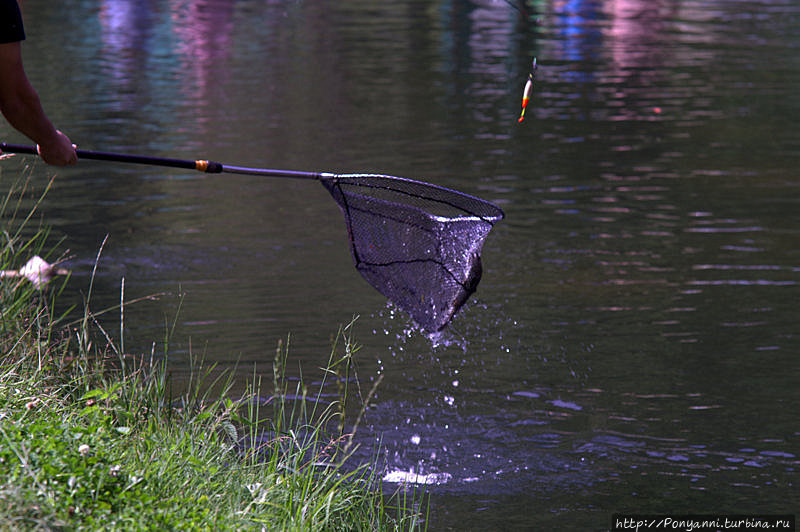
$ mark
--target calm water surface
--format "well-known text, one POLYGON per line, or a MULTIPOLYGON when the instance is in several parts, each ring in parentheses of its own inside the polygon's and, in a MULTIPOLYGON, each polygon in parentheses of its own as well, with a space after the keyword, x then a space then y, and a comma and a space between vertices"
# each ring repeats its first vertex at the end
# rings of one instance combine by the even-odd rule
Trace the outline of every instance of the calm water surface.
MULTIPOLYGON (((309 375, 326 362, 335 331, 357 314, 358 375, 364 387, 385 376, 358 435, 368 453, 379 439, 388 480, 416 478, 432 493, 430 529, 605 529, 613 512, 794 512, 798 511, 800 342, 800 218, 800 8, 794 0, 751 2, 707 0, 526 1, 367 2, 84 0, 68 3, 26 0, 26 66, 53 120, 81 147, 187 158, 210 158, 237 165, 346 172, 373 171, 421 179, 495 201, 507 211, 484 245, 484 279, 470 304, 442 337, 428 338, 363 281, 351 264, 342 215, 326 191, 315 183, 227 175, 210 177, 163 169, 86 162, 60 171, 42 212, 73 256, 69 299, 81 301, 96 253, 107 234, 91 306, 97 310, 118 303, 124 277, 126 300, 163 292, 162 298, 126 309, 126 349, 163 352, 165 323, 178 322, 167 349, 176 374, 186 369, 189 352, 240 371, 242 383, 256 370, 269 377, 275 345, 291 333, 291 357, 309 375), (527 122, 517 124, 522 87, 533 56, 540 64, 527 122)), ((19 157, 1 162, 2 182, 33 161, 19 157)), ((31 171, 40 188, 54 171, 35 163, 31 171)), ((23 140, 3 124, 2 140, 23 140)), ((117 315, 106 317, 109 330, 119 330, 117 315)))

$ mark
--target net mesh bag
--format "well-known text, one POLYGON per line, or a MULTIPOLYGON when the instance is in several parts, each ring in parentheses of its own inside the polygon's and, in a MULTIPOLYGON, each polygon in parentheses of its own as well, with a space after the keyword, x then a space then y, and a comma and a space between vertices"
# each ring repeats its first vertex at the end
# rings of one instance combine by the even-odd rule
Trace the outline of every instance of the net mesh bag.
POLYGON ((499 207, 478 198, 445 188, 404 178, 371 174, 334 175, 322 181, 344 213, 352 256, 356 267, 366 281, 408 314, 423 328, 430 331, 438 331, 444 328, 476 289, 482 274, 480 254, 484 241, 495 222, 503 218, 503 212, 499 207))

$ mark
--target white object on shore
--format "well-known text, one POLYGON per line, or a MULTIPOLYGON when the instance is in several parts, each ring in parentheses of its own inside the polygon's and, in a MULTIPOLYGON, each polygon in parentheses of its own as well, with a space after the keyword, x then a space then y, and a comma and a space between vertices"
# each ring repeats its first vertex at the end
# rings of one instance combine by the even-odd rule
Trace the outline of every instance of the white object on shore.
POLYGON ((33 257, 21 268, 17 271, 13 270, 8 270, 0 271, 0 278, 13 278, 20 277, 25 278, 32 283, 35 288, 41 289, 56 275, 65 275, 69 273, 68 270, 63 269, 50 264, 37 255, 33 257))

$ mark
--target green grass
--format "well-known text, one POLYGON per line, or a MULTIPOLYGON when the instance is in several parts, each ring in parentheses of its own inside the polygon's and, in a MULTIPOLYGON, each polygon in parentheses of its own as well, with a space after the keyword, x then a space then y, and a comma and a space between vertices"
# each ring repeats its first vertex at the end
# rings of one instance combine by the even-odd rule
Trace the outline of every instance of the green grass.
MULTIPOLYGON (((243 397, 230 397, 230 377, 211 377, 220 373, 195 363, 190 384, 180 394, 172 395, 165 357, 123 355, 87 308, 82 318, 68 326, 63 317, 53 315, 54 299, 63 285, 55 284, 40 293, 21 280, 3 280, 0 285, 0 529, 209 530, 412 530, 423 527, 419 498, 408 500, 402 492, 386 497, 371 464, 352 464, 353 438, 342 431, 354 347, 350 325, 339 332, 325 374, 340 386, 340 400, 326 404, 311 396, 301 381, 291 391, 284 375, 289 354, 288 343, 277 347, 272 388, 268 401, 262 399, 259 379, 254 376, 243 397)), ((20 227, 31 222, 31 215, 18 218, 10 192, 0 209, 3 227, 0 269, 17 269, 28 257, 40 252, 46 236, 42 230, 25 239, 20 227)))

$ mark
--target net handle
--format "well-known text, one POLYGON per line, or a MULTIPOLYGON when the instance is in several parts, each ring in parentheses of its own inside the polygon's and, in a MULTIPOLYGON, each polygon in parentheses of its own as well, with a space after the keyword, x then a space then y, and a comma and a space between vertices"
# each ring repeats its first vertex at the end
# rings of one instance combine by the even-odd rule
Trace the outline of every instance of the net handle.
MULTIPOLYGON (((232 166, 213 161, 201 159, 195 160, 189 160, 120 153, 96 151, 77 149, 76 153, 79 159, 99 160, 125 163, 178 168, 198 171, 206 173, 231 173, 275 177, 318 180, 325 178, 331 178, 335 174, 312 172, 232 166)), ((0 146, 0 152, 39 155, 36 146, 24 145, 2 142, 0 146)))
MULTIPOLYGON (((338 174, 326 172, 316 172, 235 166, 204 159, 193 160, 158 157, 142 155, 77 149, 76 153, 79 159, 96 160, 167 167, 186 169, 207 173, 227 173, 251 175, 267 177, 315 180, 329 180, 339 178, 361 178, 378 177, 396 182, 402 182, 415 183, 450 193, 455 193, 464 198, 468 197, 481 203, 491 205, 491 209, 497 213, 486 218, 495 220, 502 219, 504 215, 501 209, 495 205, 470 195, 455 191, 436 185, 406 178, 374 174, 338 174)), ((36 146, 9 143, 1 142, 0 147, 0 152, 38 155, 38 151, 36 146)))

